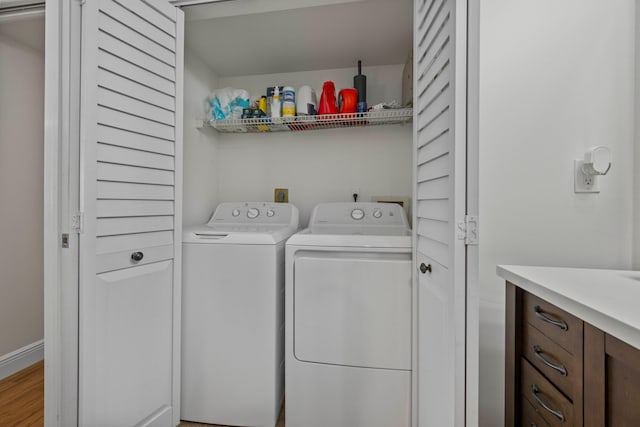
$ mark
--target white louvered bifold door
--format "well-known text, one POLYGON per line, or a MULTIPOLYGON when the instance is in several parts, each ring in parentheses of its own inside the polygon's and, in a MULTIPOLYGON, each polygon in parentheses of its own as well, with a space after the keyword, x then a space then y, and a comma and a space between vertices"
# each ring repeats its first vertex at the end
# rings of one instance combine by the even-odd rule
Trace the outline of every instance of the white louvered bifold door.
POLYGON ((414 62, 415 117, 414 121, 415 199, 414 229, 417 309, 417 406, 418 426, 448 427, 465 425, 465 239, 459 240, 456 225, 465 218, 466 122, 466 0, 415 0, 414 62))
POLYGON ((87 0, 82 7, 81 101, 81 206, 84 222, 80 237, 79 336, 79 424, 83 426, 175 426, 179 416, 179 355, 181 207, 183 28, 183 13, 164 0, 87 0))

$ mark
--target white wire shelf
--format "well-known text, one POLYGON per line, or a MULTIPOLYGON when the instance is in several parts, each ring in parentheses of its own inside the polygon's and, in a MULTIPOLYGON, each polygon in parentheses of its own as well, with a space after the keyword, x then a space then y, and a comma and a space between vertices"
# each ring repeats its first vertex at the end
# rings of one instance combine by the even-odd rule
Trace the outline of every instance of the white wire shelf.
POLYGON ((412 120, 413 108, 404 108, 402 109, 388 109, 363 113, 350 113, 329 115, 299 116, 287 118, 260 118, 213 120, 207 123, 219 132, 232 133, 242 133, 246 132, 253 133, 287 131, 301 131, 381 125, 399 124, 408 123, 412 120))

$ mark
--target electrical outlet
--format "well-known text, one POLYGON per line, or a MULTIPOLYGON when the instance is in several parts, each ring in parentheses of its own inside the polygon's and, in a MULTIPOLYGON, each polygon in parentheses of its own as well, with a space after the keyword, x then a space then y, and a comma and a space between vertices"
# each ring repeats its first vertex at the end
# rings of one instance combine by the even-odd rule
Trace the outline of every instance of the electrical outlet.
POLYGON ((600 193, 598 185, 597 176, 593 175, 587 175, 583 173, 582 168, 583 160, 574 160, 574 193, 600 193))
POLYGON ((274 191, 274 202, 279 203, 288 203, 288 189, 286 188, 275 188, 274 191))

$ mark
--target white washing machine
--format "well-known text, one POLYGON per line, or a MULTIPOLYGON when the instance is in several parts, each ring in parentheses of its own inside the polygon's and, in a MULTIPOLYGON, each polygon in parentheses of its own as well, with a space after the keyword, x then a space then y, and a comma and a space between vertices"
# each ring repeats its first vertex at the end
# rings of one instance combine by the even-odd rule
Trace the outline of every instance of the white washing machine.
POLYGON ((411 418, 411 321, 412 317, 411 234, 404 211, 399 205, 382 203, 325 203, 315 207, 308 228, 291 237, 286 245, 286 427, 409 427, 411 418))
POLYGON ((181 418, 189 421, 237 426, 272 427, 276 424, 284 394, 284 284, 285 240, 298 230, 299 212, 293 205, 278 203, 221 203, 207 225, 185 229, 183 235, 182 351, 181 418))

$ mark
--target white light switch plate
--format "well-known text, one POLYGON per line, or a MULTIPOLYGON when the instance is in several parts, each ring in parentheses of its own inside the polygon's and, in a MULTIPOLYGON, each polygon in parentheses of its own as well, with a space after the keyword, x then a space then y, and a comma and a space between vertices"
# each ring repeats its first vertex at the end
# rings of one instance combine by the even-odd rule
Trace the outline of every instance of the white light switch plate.
POLYGON ((583 160, 574 160, 574 193, 598 193, 600 192, 598 184, 598 176, 594 175, 586 175, 582 172, 582 168, 583 160))

